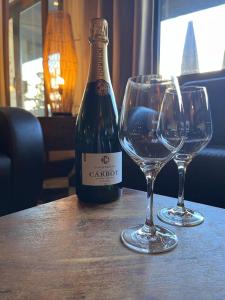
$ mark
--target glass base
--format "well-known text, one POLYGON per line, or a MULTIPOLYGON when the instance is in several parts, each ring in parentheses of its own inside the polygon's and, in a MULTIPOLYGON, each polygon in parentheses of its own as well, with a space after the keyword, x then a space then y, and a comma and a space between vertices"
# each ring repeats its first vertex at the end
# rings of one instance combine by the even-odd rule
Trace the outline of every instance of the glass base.
POLYGON ((188 227, 195 226, 200 224, 204 221, 204 217, 198 212, 194 211, 190 209, 180 207, 177 207, 173 208, 165 208, 161 209, 158 213, 158 217, 161 221, 171 225, 181 226, 184 227, 188 227))
POLYGON ((137 252, 144 253, 148 253, 153 254, 165 252, 173 249, 177 245, 178 241, 177 236, 171 231, 163 227, 157 225, 155 226, 156 232, 153 234, 149 233, 149 227, 145 225, 139 225, 123 230, 121 234, 121 238, 123 243, 129 248, 137 252))

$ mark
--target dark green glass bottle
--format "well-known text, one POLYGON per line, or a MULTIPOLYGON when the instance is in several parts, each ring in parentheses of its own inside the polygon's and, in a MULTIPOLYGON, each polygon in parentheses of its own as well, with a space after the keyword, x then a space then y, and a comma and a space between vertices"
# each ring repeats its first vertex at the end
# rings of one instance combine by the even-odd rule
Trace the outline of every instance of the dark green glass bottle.
POLYGON ((91 55, 91 61, 89 69, 89 73, 88 82, 86 87, 76 123, 75 144, 76 160, 75 164, 76 168, 76 193, 81 201, 92 203, 101 203, 110 202, 118 199, 121 193, 122 171, 122 156, 121 147, 118 138, 118 114, 114 94, 111 83, 108 66, 107 50, 108 38, 108 25, 106 20, 98 18, 92 20, 90 31, 91 55))

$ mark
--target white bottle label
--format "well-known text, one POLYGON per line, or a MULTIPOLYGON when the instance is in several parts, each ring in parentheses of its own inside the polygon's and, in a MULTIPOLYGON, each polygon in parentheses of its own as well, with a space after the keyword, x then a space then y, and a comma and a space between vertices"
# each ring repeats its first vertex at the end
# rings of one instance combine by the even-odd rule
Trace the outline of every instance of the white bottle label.
POLYGON ((116 184, 122 182, 122 152, 118 152, 114 153, 82 153, 82 185, 100 186, 116 184))

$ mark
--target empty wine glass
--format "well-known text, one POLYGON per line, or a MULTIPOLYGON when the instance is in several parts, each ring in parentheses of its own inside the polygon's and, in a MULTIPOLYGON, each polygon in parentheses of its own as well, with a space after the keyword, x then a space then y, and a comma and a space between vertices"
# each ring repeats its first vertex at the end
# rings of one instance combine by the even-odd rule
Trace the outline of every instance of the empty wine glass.
POLYGON ((175 247, 177 243, 177 237, 173 232, 163 227, 154 224, 153 219, 153 189, 155 178, 161 169, 175 154, 182 145, 182 106, 181 97, 165 99, 164 95, 167 88, 172 88, 176 90, 179 96, 179 85, 175 79, 164 79, 158 75, 142 75, 144 76, 133 77, 128 80, 124 97, 121 114, 119 133, 119 138, 122 146, 128 154, 141 169, 146 176, 147 186, 147 211, 145 224, 139 225, 123 230, 121 234, 121 239, 126 246, 138 252, 147 253, 157 253, 167 251, 175 247))
MULTIPOLYGON (((183 226, 192 226, 200 224, 204 221, 203 215, 196 211, 186 208, 184 204, 184 190, 185 176, 187 167, 192 160, 194 156, 206 146, 212 137, 212 126, 211 115, 206 88, 198 86, 185 86, 180 88, 184 109, 184 113, 186 137, 183 146, 175 156, 174 160, 178 167, 179 179, 179 186, 177 206, 172 208, 164 208, 158 212, 158 218, 162 221, 172 225, 183 226)), ((169 89, 164 97, 169 98, 177 98, 177 91, 174 89, 169 89)))

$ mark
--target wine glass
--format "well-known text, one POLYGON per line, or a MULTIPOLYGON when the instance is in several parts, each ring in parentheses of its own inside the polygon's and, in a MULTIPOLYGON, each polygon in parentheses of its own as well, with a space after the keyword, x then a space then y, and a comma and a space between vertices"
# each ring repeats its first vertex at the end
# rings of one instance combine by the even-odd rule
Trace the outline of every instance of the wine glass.
POLYGON ((179 86, 176 79, 165 79, 158 75, 143 75, 128 79, 121 112, 119 132, 119 137, 121 145, 128 154, 141 169, 145 175, 147 183, 147 211, 145 224, 139 225, 123 230, 121 234, 121 238, 124 244, 129 248, 138 252, 145 253, 158 253, 167 251, 174 248, 177 244, 177 237, 173 232, 163 227, 154 224, 153 219, 153 189, 155 178, 161 169, 175 154, 182 145, 182 102, 180 97, 165 99, 164 95, 167 88, 174 88, 179 96, 179 86))
MULTIPOLYGON (((187 167, 192 160, 194 156, 206 146, 212 137, 212 126, 211 115, 206 88, 199 86, 184 86, 180 88, 181 92, 184 109, 185 126, 186 136, 183 146, 175 156, 174 160, 178 167, 179 179, 178 201, 176 207, 170 208, 163 208, 158 213, 158 218, 162 221, 172 225, 183 226, 192 226, 200 224, 204 221, 203 215, 196 211, 186 208, 184 204, 184 190, 185 176, 187 167)), ((175 89, 169 89, 164 97, 169 98, 177 98, 177 93, 175 89)))

